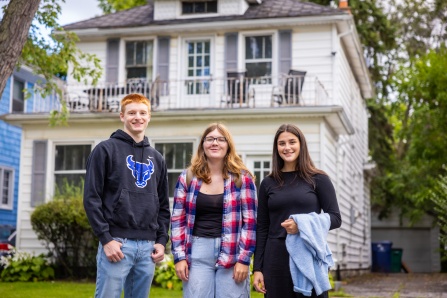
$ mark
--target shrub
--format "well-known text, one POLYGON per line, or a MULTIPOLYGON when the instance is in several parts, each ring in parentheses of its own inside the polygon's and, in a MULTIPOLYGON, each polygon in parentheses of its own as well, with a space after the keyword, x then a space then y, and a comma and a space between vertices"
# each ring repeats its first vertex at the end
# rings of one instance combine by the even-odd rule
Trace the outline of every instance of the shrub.
POLYGON ((54 258, 57 266, 62 271, 57 273, 64 276, 57 277, 91 277, 95 275, 96 257, 98 242, 88 222, 83 205, 83 183, 79 186, 68 184, 66 181, 61 189, 57 189, 55 195, 51 201, 36 207, 31 216, 31 224, 39 240, 43 240, 45 246, 54 258))
POLYGON ((165 259, 156 266, 155 272, 154 283, 160 287, 172 290, 182 290, 182 282, 177 276, 175 272, 175 267, 172 254, 165 254, 165 259))
POLYGON ((34 256, 28 253, 15 251, 14 255, 4 256, 0 257, 0 264, 4 267, 0 275, 0 279, 7 282, 22 281, 22 282, 29 281, 40 281, 49 280, 54 278, 54 270, 49 264, 48 260, 43 256, 45 255, 34 256))

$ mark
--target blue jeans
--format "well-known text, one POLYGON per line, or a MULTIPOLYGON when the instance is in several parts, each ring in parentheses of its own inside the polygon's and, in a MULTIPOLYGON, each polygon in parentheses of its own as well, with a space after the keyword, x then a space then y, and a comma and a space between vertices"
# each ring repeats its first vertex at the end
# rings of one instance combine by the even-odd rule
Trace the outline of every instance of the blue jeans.
POLYGON ((194 236, 192 242, 191 266, 189 272, 189 278, 187 282, 183 282, 183 298, 243 298, 250 297, 250 281, 249 277, 244 281, 240 283, 236 283, 233 278, 233 273, 234 267, 228 269, 216 267, 216 262, 220 252, 221 238, 206 238, 194 236))
POLYGON ((132 240, 124 238, 115 238, 113 239, 123 244, 121 248, 124 258, 118 262, 110 262, 106 257, 103 247, 100 242, 98 249, 97 258, 97 273, 95 297, 108 298, 120 298, 124 288, 124 298, 145 298, 149 296, 150 288, 154 276, 155 264, 151 257, 154 245, 154 241, 142 240, 132 240))

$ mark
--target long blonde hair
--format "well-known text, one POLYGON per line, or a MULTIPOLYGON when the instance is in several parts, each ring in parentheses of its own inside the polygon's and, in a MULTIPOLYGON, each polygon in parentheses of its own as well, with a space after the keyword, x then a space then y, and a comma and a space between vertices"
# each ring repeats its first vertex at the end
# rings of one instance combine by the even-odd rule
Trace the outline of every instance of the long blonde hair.
POLYGON ((208 161, 206 156, 204 152, 203 145, 205 138, 208 134, 216 129, 224 136, 227 142, 228 146, 227 152, 224 158, 224 165, 222 170, 222 174, 224 179, 228 179, 228 172, 229 172, 236 176, 235 179, 238 180, 242 174, 242 170, 246 172, 254 179, 253 175, 243 163, 242 160, 236 152, 234 142, 232 137, 229 131, 223 124, 219 123, 211 123, 205 130, 202 135, 200 145, 199 145, 196 153, 191 160, 191 164, 190 168, 193 174, 198 178, 202 180, 207 184, 211 182, 210 171, 208 165, 208 161))

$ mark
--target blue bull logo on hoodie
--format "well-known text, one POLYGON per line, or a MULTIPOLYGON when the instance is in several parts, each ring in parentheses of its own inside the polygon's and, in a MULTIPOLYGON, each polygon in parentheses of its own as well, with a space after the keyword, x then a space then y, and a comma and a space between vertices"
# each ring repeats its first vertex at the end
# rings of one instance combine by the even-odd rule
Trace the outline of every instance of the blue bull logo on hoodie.
POLYGON ((136 162, 132 159, 133 155, 128 155, 126 159, 127 163, 127 167, 132 171, 133 176, 136 180, 135 184, 140 188, 144 188, 147 184, 147 180, 149 180, 151 176, 151 175, 154 171, 154 166, 153 162, 149 159, 147 159, 149 163, 148 164, 144 163, 136 162))

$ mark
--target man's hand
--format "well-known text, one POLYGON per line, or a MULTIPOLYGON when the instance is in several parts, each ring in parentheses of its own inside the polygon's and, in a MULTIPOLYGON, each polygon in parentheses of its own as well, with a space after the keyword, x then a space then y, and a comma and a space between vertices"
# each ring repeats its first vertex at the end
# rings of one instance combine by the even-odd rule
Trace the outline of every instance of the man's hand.
POLYGON ((113 240, 103 246, 103 249, 105 254, 107 258, 110 262, 117 262, 121 261, 124 257, 124 255, 121 250, 122 245, 123 244, 117 241, 113 240))
POLYGON ((154 245, 154 250, 151 255, 153 261, 156 263, 163 261, 164 257, 165 247, 162 245, 157 243, 155 244, 154 245))
POLYGON ((245 280, 248 276, 249 270, 249 266, 237 262, 234 267, 233 274, 233 278, 237 284, 245 280))
POLYGON ((297 234, 299 231, 298 227, 294 220, 290 218, 281 223, 281 226, 286 230, 288 234, 297 234))
POLYGON ((256 291, 264 294, 268 291, 266 291, 264 282, 263 273, 259 271, 255 271, 257 272, 254 272, 253 281, 254 286, 256 291))
POLYGON ((188 281, 189 276, 189 272, 188 265, 186 260, 181 260, 175 264, 175 269, 177 277, 183 281, 188 281))

